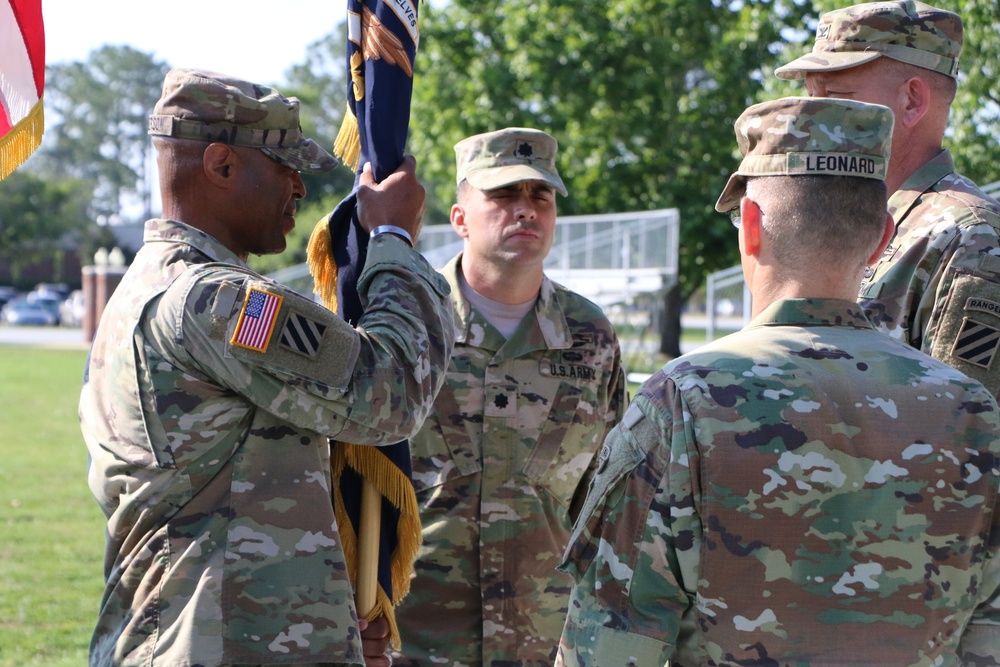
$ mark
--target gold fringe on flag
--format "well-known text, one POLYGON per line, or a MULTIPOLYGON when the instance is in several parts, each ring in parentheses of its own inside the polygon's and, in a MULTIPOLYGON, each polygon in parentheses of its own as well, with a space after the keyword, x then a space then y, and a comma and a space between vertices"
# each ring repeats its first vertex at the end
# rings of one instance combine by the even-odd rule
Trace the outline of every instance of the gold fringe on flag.
POLYGON ((357 119, 352 110, 348 107, 341 126, 334 144, 334 154, 355 172, 357 172, 361 149, 360 136, 357 119))
POLYGON ((329 229, 329 214, 319 221, 312 232, 307 247, 307 261, 310 272, 314 280, 314 293, 320 297, 321 303, 333 312, 337 312, 337 269, 332 250, 332 242, 329 229))
POLYGON ((0 136, 0 181, 9 175, 31 155, 40 145, 44 129, 44 116, 42 99, 39 99, 28 114, 17 123, 6 135, 0 136))
MULTIPOLYGON (((397 529, 397 547, 391 555, 391 564, 393 597, 391 601, 380 585, 377 590, 375 606, 367 616, 366 620, 373 620, 379 616, 385 616, 390 626, 390 642, 398 651, 402 646, 393 608, 410 592, 410 575, 422 538, 422 532, 416 499, 410 479, 375 447, 337 442, 331 454, 331 469, 335 481, 348 465, 362 477, 372 482, 378 490, 400 513, 397 529)), ((357 564, 358 538, 345 508, 338 484, 334 481, 334 507, 352 585, 357 588, 357 564)))
MULTIPOLYGON (((358 538, 346 510, 337 480, 347 465, 372 483, 379 493, 401 512, 397 527, 397 546, 390 560, 393 595, 391 601, 382 587, 377 587, 375 606, 365 618, 370 621, 381 615, 387 619, 390 629, 390 641, 398 651, 401 647, 401 639, 393 608, 410 591, 410 575, 421 541, 421 527, 416 499, 411 480, 376 447, 337 442, 332 449, 331 462, 335 511, 352 586, 357 589, 358 564, 358 538)), ((318 222, 312 233, 307 248, 307 261, 314 280, 314 291, 329 310, 337 312, 337 267, 333 257, 328 215, 318 222)))

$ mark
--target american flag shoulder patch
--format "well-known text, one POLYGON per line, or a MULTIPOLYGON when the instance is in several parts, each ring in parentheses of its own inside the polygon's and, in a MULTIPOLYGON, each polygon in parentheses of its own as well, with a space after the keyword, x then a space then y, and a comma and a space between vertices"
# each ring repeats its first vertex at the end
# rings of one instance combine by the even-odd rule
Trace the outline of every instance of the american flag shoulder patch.
POLYGON ((1000 331, 996 328, 969 318, 965 318, 955 340, 952 351, 952 355, 969 363, 986 368, 989 368, 1000 345, 1000 331))
POLYGON ((231 342, 234 345, 263 353, 267 350, 278 316, 283 299, 280 295, 252 286, 247 292, 231 342))
POLYGON ((311 358, 315 358, 319 352, 320 348, 327 325, 321 323, 293 311, 289 315, 285 323, 279 338, 279 344, 283 347, 311 358))

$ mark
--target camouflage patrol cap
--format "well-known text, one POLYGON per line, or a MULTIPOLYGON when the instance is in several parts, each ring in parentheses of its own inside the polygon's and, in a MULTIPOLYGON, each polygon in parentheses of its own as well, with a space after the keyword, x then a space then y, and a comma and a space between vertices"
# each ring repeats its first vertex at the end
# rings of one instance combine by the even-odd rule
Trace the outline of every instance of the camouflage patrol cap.
POLYGON ((812 52, 776 69, 775 76, 786 80, 802 78, 809 72, 822 72, 846 69, 869 62, 884 56, 957 78, 963 39, 963 28, 961 19, 957 14, 912 0, 876 2, 855 5, 823 14, 820 19, 812 52))
POLYGON ((482 190, 490 190, 527 180, 543 180, 551 185, 565 197, 567 192, 555 164, 558 147, 557 141, 547 133, 535 129, 514 127, 468 137, 455 145, 457 165, 457 183, 467 180, 473 187, 482 190))
POLYGON ((831 98, 788 97, 754 105, 744 111, 734 125, 739 148, 744 157, 736 173, 731 176, 715 207, 718 212, 727 212, 737 207, 746 189, 747 178, 765 176, 840 175, 884 180, 889 157, 894 115, 888 107, 851 100, 831 98))
POLYGON ((276 89, 217 73, 190 69, 174 69, 166 75, 161 96, 149 118, 148 134, 214 143, 219 142, 231 145, 258 148, 270 157, 295 170, 308 173, 322 173, 337 167, 336 159, 312 140, 304 137, 299 124, 299 99, 283 97, 276 89))

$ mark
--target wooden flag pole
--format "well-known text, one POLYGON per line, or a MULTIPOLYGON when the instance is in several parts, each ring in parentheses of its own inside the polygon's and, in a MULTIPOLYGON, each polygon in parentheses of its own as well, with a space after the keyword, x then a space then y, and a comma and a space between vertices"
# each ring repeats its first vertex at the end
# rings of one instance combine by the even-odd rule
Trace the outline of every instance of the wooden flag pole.
POLYGON ((356 604, 360 618, 365 618, 376 606, 378 582, 377 578, 379 553, 381 509, 381 495, 372 482, 366 478, 363 482, 360 522, 358 532, 358 565, 356 599, 356 604))

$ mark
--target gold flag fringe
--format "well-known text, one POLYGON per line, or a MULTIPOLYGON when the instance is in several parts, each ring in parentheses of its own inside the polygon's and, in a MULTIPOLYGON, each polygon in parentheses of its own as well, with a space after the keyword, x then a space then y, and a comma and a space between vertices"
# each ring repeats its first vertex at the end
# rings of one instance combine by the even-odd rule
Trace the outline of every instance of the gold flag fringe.
POLYGON ((332 242, 329 229, 329 213, 319 221, 312 232, 307 247, 307 263, 314 282, 314 293, 320 297, 321 303, 333 312, 337 312, 337 269, 332 250, 332 242))
POLYGON ((336 480, 347 465, 372 483, 378 490, 400 513, 397 529, 397 546, 390 559, 392 578, 393 597, 391 601, 381 585, 377 589, 375 606, 366 618, 371 621, 380 616, 385 616, 390 626, 390 642, 398 651, 402 646, 393 608, 410 592, 410 575, 422 538, 422 534, 415 494, 410 479, 384 455, 374 447, 339 442, 333 447, 331 465, 334 482, 334 506, 352 586, 357 587, 357 536, 347 514, 342 496, 336 480))
POLYGON ((361 150, 360 136, 357 119, 352 110, 348 107, 341 126, 334 144, 334 154, 355 172, 357 171, 361 150))
POLYGON ((10 132, 0 138, 0 181, 9 175, 31 155, 40 145, 44 129, 44 116, 42 99, 39 99, 27 115, 14 125, 10 132))
MULTIPOLYGON (((393 595, 391 600, 381 586, 377 586, 375 606, 366 617, 368 621, 384 615, 390 626, 390 642, 398 651, 402 646, 394 608, 410 590, 410 575, 422 538, 417 503, 411 480, 383 454, 374 447, 338 442, 332 447, 331 464, 334 508, 352 586, 357 589, 357 536, 346 510, 337 480, 348 465, 372 484, 400 513, 397 529, 397 546, 390 559, 393 595)), ((337 312, 337 267, 333 257, 328 215, 318 222, 311 235, 307 248, 307 261, 314 280, 314 291, 328 309, 337 312)))

